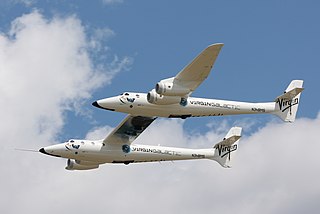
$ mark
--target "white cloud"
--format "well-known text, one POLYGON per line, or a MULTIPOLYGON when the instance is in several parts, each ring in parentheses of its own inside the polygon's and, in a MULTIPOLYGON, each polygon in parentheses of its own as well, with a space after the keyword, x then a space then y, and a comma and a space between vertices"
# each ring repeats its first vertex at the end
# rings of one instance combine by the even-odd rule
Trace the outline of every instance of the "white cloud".
MULTIPOLYGON (((110 83, 111 78, 118 72, 126 68, 131 61, 127 58, 114 60, 109 64, 93 64, 90 58, 88 51, 91 47, 88 47, 89 42, 85 34, 85 30, 78 18, 74 16, 63 18, 56 17, 51 20, 46 20, 39 12, 35 11, 32 13, 24 15, 12 22, 12 26, 8 36, 4 35, 0 36, 0 59, 1 71, 0 76, 1 80, 0 93, 2 98, 2 104, 4 112, 3 118, 7 121, 14 121, 17 117, 21 120, 27 121, 28 127, 21 127, 22 131, 29 128, 34 129, 38 129, 40 134, 46 132, 50 131, 49 135, 54 136, 55 132, 61 128, 63 124, 63 110, 81 106, 82 100, 90 97, 91 92, 106 83, 110 83)), ((7 134, 11 126, 6 126, 2 131, 7 134)), ((21 124, 26 125, 22 121, 21 124)))
MULTIPOLYGON (((53 213, 70 211, 80 213, 92 212, 99 213, 105 212, 106 206, 109 213, 120 213, 124 212, 139 213, 151 212, 156 213, 206 213, 210 212, 225 213, 300 213, 304 210, 314 214, 319 209, 318 200, 320 194, 320 187, 318 183, 320 173, 317 169, 320 161, 317 131, 320 126, 320 117, 313 119, 298 119, 294 124, 270 123, 249 137, 244 136, 240 143, 239 149, 233 169, 224 169, 214 162, 209 160, 187 161, 160 164, 156 163, 134 164, 128 166, 107 164, 102 166, 97 170, 82 172, 68 172, 63 169, 65 162, 55 158, 42 156, 38 157, 38 161, 45 161, 28 168, 33 173, 27 174, 24 178, 32 177, 32 182, 28 181, 29 187, 19 191, 19 197, 15 201, 21 205, 10 209, 14 213, 31 210, 36 213, 46 209, 48 213, 53 213)), ((173 146, 196 147, 202 143, 202 148, 211 147, 227 132, 228 128, 221 134, 222 130, 211 129, 203 135, 192 135, 184 131, 182 120, 169 120, 159 119, 135 142, 147 144, 173 146)), ((92 130, 86 137, 100 138, 105 136, 104 129, 111 130, 109 126, 92 130)), ((16 179, 15 184, 22 185, 21 179, 16 179)))
MULTIPOLYGON (((3 194, 0 195, 0 205, 5 213, 11 213, 18 207, 10 203, 24 204, 24 200, 33 205, 33 198, 28 196, 28 192, 39 191, 39 185, 51 179, 48 169, 52 169, 55 167, 49 159, 44 159, 37 153, 16 152, 13 148, 37 148, 54 143, 56 136, 63 128, 65 121, 65 111, 76 106, 80 109, 83 101, 91 96, 92 92, 103 85, 108 84, 116 73, 127 68, 129 62, 128 58, 111 60, 111 63, 94 63, 91 57, 92 50, 90 46, 92 39, 87 36, 86 30, 79 19, 75 16, 46 18, 36 10, 15 19, 11 24, 11 29, 7 32, 0 32, 0 101, 1 109, 0 116, 1 120, 0 129, 0 167, 1 171, 0 186, 3 194)), ((56 160, 61 163, 65 161, 56 160)), ((94 38, 99 42, 99 38, 94 38)))
POLYGON ((108 134, 112 132, 113 128, 109 126, 104 126, 102 127, 96 127, 87 133, 86 137, 85 138, 85 139, 90 140, 100 140, 105 138, 108 134))
MULTIPOLYGON (((46 208, 49 213, 63 212, 65 209, 69 210, 70 200, 86 206, 75 205, 70 208, 73 212, 84 213, 88 212, 103 213, 108 206, 108 212, 115 213, 125 212, 138 213, 151 212, 156 213, 206 213, 210 212, 225 213, 300 213, 304 210, 311 213, 316 213, 319 208, 318 201, 320 194, 320 187, 318 183, 320 173, 317 169, 320 161, 318 153, 320 146, 317 140, 317 131, 320 126, 320 117, 313 119, 299 119, 293 124, 288 124, 271 122, 249 137, 244 136, 240 143, 239 149, 233 169, 224 169, 214 162, 209 160, 191 161, 184 161, 172 163, 156 163, 134 164, 127 166, 106 164, 97 170, 85 172, 67 172, 62 169, 63 163, 57 159, 51 158, 52 167, 44 169, 39 166, 38 170, 50 173, 50 183, 37 183, 37 190, 31 190, 28 194, 38 198, 44 188, 51 194, 40 200, 42 204, 36 204, 32 205, 42 210, 46 208), (49 201, 55 201, 59 206, 54 205, 49 201), (59 189, 63 189, 63 194, 59 194, 59 189)), ((228 131, 227 124, 223 135, 221 130, 210 129, 205 135, 191 135, 183 130, 183 122, 179 120, 171 120, 159 119, 135 142, 145 144, 192 147, 198 147, 198 144, 203 144, 202 148, 211 147, 228 131)), ((88 133, 87 137, 98 136, 105 136, 103 128, 97 128, 88 133)), ((22 207, 30 207, 30 203, 26 201, 22 207)), ((43 180, 47 179, 46 175, 43 180)))

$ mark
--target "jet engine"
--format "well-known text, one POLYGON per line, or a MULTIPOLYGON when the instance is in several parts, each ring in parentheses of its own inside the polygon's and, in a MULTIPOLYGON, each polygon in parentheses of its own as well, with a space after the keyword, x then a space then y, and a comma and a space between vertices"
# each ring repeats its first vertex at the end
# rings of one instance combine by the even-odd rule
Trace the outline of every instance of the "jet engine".
POLYGON ((161 81, 156 84, 155 89, 156 92, 161 95, 174 96, 183 96, 188 94, 189 92, 190 94, 190 89, 184 87, 179 85, 176 83, 174 83, 173 78, 169 78, 161 81))
POLYGON ((84 161, 74 160, 68 159, 67 162, 67 167, 66 165, 65 169, 70 170, 86 170, 95 169, 99 167, 99 164, 95 162, 88 161, 84 161))
POLYGON ((181 99, 181 97, 175 96, 164 96, 157 93, 156 93, 155 89, 152 89, 147 95, 147 99, 149 103, 161 105, 168 105, 173 104, 180 103, 181 99))

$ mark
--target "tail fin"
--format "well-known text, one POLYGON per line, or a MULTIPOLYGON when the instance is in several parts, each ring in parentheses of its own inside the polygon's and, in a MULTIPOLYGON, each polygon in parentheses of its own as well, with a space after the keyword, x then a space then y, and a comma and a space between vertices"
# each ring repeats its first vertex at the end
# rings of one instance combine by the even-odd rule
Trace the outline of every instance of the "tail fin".
POLYGON ((276 105, 274 114, 275 114, 283 120, 283 121, 288 122, 294 122, 298 108, 298 104, 299 106, 301 92, 304 90, 303 85, 303 80, 293 80, 289 85, 283 94, 279 96, 275 99, 275 105, 276 105))
POLYGON ((242 127, 232 127, 227 134, 223 140, 215 145, 214 148, 214 155, 213 160, 215 160, 222 166, 226 168, 231 168, 231 162, 233 157, 238 148, 238 143, 241 136, 242 127))

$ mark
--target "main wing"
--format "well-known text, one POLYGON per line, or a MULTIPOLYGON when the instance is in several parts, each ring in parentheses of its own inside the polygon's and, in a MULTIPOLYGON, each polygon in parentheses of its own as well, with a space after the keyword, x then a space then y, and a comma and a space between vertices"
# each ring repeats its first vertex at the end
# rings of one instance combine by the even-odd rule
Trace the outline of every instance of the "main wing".
MULTIPOLYGON (((149 96, 153 95, 155 98, 155 92, 160 95, 177 96, 185 97, 190 96, 191 93, 206 79, 210 72, 223 45, 222 43, 218 43, 209 46, 204 50, 189 64, 183 69, 174 77, 164 79, 157 83, 155 88, 151 91, 149 96)), ((153 99, 148 99, 149 102, 154 103, 153 99)))
POLYGON ((204 50, 189 64, 174 77, 174 82, 175 82, 179 85, 190 89, 191 93, 192 92, 206 79, 214 65, 214 64, 219 53, 224 44, 220 43, 216 43, 218 44, 213 44, 209 46, 204 50))
POLYGON ((153 117, 135 116, 129 115, 103 140, 104 143, 109 144, 131 144, 156 118, 157 117, 153 117))

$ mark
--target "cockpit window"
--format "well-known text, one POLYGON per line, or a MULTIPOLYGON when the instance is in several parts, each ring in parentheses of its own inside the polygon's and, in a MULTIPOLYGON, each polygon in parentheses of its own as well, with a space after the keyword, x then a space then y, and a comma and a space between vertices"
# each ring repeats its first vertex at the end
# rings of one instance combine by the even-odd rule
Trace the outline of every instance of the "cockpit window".
POLYGON ((123 94, 127 96, 130 94, 128 93, 123 94))
POLYGON ((75 141, 73 140, 68 141, 72 143, 75 141))

